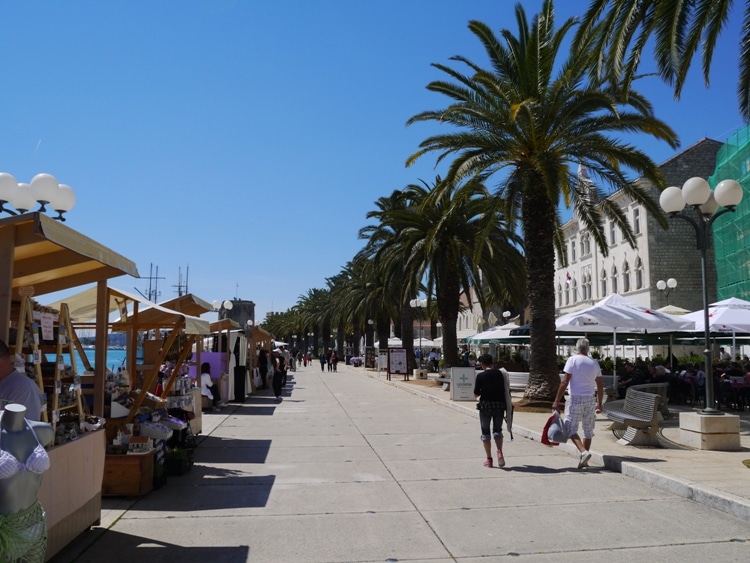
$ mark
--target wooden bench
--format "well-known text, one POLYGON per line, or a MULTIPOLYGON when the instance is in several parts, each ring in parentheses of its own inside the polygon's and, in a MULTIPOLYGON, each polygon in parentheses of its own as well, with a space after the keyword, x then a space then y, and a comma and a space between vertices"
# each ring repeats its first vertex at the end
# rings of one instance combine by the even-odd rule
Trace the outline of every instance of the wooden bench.
POLYGON ((625 401, 608 402, 604 406, 604 414, 613 422, 611 429, 616 437, 620 439, 621 443, 640 446, 658 446, 659 407, 662 399, 659 394, 645 392, 631 387, 627 389, 625 401))

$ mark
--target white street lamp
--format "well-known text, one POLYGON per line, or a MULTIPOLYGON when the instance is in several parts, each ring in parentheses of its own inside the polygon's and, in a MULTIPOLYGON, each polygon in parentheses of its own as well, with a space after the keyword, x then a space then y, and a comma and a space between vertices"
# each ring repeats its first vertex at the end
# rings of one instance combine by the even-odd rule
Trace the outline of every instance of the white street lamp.
POLYGON ((707 282, 707 250, 710 244, 711 227, 714 221, 723 214, 734 211, 743 198, 743 187, 734 180, 721 180, 712 193, 707 181, 697 176, 687 180, 681 189, 674 186, 666 188, 660 195, 660 205, 670 218, 679 218, 691 224, 695 231, 698 250, 701 254, 704 324, 705 354, 705 370, 706 385, 705 395, 706 403, 702 413, 714 415, 724 414, 715 408, 710 343, 709 314, 709 306, 707 282), (686 204, 693 208, 694 218, 683 212, 686 204))
POLYGON ((668 298, 671 291, 677 287, 677 282, 675 278, 670 278, 665 281, 661 280, 657 281, 656 286, 659 291, 665 291, 665 296, 667 300, 667 306, 669 302, 668 298))
POLYGON ((76 200, 75 194, 70 186, 58 183, 57 179, 52 175, 45 173, 36 174, 30 184, 24 183, 18 183, 12 175, 4 172, 0 174, 0 212, 5 212, 11 215, 23 214, 33 209, 36 203, 40 203, 39 212, 48 212, 47 205, 58 214, 54 219, 61 221, 65 221, 63 214, 71 210, 75 204, 76 200), (10 204, 14 209, 7 208, 6 204, 10 204))

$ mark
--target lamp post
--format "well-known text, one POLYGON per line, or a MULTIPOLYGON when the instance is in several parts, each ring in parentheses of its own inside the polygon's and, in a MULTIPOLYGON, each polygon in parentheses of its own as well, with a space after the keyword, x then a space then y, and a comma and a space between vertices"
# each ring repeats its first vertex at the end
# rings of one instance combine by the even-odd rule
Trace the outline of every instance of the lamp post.
POLYGON ((504 319, 504 324, 508 324, 509 320, 511 316, 511 312, 507 310, 503 312, 502 315, 504 319))
POLYGON ((214 310, 218 312, 219 319, 227 318, 226 312, 232 310, 233 306, 232 301, 227 299, 222 302, 215 299, 212 303, 214 310))
POLYGON ((20 183, 10 174, 0 171, 0 212, 5 212, 11 215, 23 214, 31 210, 37 202, 40 206, 37 212, 48 212, 47 206, 59 214, 54 219, 64 222, 63 214, 71 210, 76 202, 75 193, 69 185, 59 184, 55 177, 46 173, 37 174, 29 183, 20 183), (14 209, 6 208, 5 204, 10 204, 14 209))
POLYGON ((705 395, 706 403, 702 413, 709 415, 724 414, 715 408, 710 340, 708 287, 707 282, 707 250, 710 244, 711 227, 715 220, 725 213, 734 212, 735 208, 742 200, 743 192, 739 183, 733 180, 724 180, 718 183, 713 192, 707 181, 697 176, 687 180, 681 189, 674 186, 666 188, 660 196, 660 205, 670 218, 681 218, 693 226, 696 236, 697 247, 701 255, 701 264, 703 299, 705 354, 705 370, 706 388, 705 395), (693 208, 695 217, 691 217, 682 212, 686 204, 693 208))
POLYGON ((427 299, 413 299, 409 302, 411 307, 418 310, 419 318, 419 364, 418 368, 421 369, 422 365, 422 334, 423 330, 422 326, 423 318, 422 310, 427 304, 427 299))
POLYGON ((677 287, 677 281, 673 278, 669 278, 666 282, 662 280, 657 281, 656 285, 657 289, 661 291, 665 291, 665 296, 667 301, 667 305, 669 305, 669 301, 668 298, 671 291, 677 287))

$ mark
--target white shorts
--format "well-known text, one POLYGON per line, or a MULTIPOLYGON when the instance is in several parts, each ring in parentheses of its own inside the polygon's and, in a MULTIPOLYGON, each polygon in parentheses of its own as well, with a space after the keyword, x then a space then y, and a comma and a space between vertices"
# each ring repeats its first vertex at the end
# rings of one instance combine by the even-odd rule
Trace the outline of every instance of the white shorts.
POLYGON ((596 417, 596 397, 593 395, 580 396, 582 395, 571 395, 566 402, 564 416, 564 422, 569 436, 577 435, 579 424, 582 424, 584 438, 589 439, 594 438, 594 429, 596 417))

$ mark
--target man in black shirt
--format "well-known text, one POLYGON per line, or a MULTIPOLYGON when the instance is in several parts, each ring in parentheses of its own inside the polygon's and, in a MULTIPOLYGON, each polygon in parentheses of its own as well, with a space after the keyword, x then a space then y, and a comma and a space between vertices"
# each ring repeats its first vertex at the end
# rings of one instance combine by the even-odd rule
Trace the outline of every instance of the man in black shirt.
POLYGON ((481 432, 481 437, 486 456, 485 467, 493 467, 493 461, 491 446, 491 438, 494 438, 497 447, 498 467, 505 467, 505 461, 502 448, 503 444, 502 422, 505 417, 507 428, 512 437, 512 420, 513 408, 510 395, 509 378, 504 369, 494 369, 492 355, 485 354, 479 357, 479 363, 484 371, 477 375, 475 382, 474 393, 479 399, 477 405, 479 413, 481 432))

